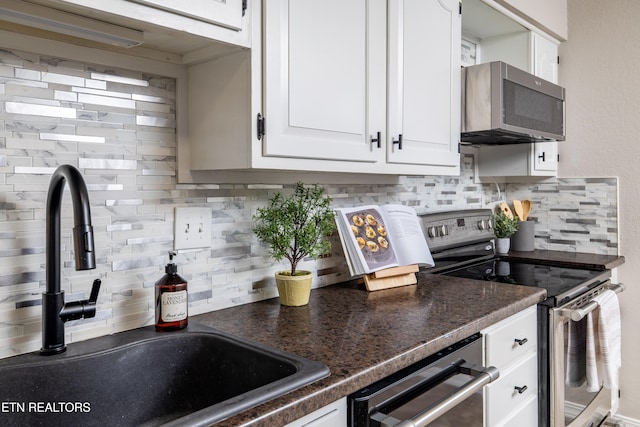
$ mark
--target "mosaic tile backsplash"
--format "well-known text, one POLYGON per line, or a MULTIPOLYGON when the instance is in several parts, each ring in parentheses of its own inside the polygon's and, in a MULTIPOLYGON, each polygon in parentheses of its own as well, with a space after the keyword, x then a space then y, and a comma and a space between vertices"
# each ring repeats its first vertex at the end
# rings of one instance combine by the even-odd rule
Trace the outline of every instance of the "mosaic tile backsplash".
MULTIPOLYGON (((189 281, 189 310, 192 315, 278 296, 272 274, 283 266, 274 263, 252 233, 252 215, 257 207, 265 204, 275 191, 291 191, 292 185, 182 185, 176 183, 175 81, 167 78, 0 48, 0 282, 0 358, 40 349, 41 296, 45 282, 45 203, 50 176, 59 164, 72 164, 80 169, 88 185, 97 254, 97 269, 83 273, 74 270, 71 201, 67 190, 64 197, 62 223, 62 287, 68 300, 87 298, 94 277, 103 279, 96 318, 66 323, 67 343, 152 324, 154 318, 153 285, 163 274, 169 251, 173 249, 174 208, 189 206, 210 207, 213 233, 210 248, 183 252, 176 257, 179 273, 189 281)), ((397 185, 333 185, 326 187, 336 207, 375 203, 401 203, 415 207, 418 212, 471 208, 490 208, 503 198, 532 199, 532 218, 536 220, 536 244, 537 248, 610 254, 617 254, 617 182, 615 178, 568 179, 525 185, 474 184, 474 155, 463 155, 461 177, 402 177, 397 185)), ((305 261, 302 267, 318 274, 314 286, 326 286, 349 279, 340 243, 335 239, 331 257, 305 261)))

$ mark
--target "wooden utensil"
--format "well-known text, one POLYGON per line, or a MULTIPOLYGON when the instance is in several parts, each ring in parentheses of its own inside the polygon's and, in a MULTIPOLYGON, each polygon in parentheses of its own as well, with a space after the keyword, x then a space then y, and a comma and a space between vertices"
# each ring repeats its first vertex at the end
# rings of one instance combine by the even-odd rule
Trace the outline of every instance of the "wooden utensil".
POLYGON ((513 202, 514 210, 517 217, 520 221, 525 221, 524 216, 523 205, 522 201, 513 199, 513 202))
POLYGON ((504 212, 505 215, 510 218, 513 218, 513 214, 507 203, 503 201, 500 206, 501 211, 504 212))
POLYGON ((526 221, 529 215, 531 208, 531 201, 529 200, 524 200, 520 203, 522 203, 522 221, 526 221))

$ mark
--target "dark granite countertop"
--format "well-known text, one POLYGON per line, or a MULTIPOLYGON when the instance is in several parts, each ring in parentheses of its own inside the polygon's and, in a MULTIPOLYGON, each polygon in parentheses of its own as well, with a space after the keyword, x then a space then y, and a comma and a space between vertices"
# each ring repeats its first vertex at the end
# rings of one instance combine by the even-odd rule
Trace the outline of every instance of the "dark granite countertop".
POLYGON ((512 251, 502 258, 520 261, 546 263, 544 264, 583 268, 598 270, 612 269, 621 265, 625 262, 624 256, 603 255, 584 253, 575 253, 558 251, 538 250, 527 252, 518 252, 512 251))
POLYGON ((331 372, 330 376, 219 423, 215 426, 265 426, 284 425, 358 390, 497 322, 545 299, 545 291, 535 288, 418 273, 418 284, 368 293, 362 285, 350 283, 329 286, 312 291, 309 305, 302 307, 282 307, 277 298, 194 316, 191 320, 261 343, 317 361, 328 366, 331 372))

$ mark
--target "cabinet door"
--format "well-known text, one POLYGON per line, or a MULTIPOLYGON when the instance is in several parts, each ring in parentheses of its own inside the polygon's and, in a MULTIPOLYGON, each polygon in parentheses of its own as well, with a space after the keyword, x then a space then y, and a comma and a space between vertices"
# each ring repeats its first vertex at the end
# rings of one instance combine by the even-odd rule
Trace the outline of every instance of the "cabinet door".
POLYGON ((263 155, 268 156, 333 160, 345 160, 351 162, 376 162, 383 159, 384 151, 370 140, 380 131, 384 137, 385 115, 386 33, 384 0, 354 0, 346 2, 339 0, 266 0, 264 11, 264 75, 265 89, 264 110, 266 133, 262 142, 263 155))
POLYGON ((508 366, 518 359, 530 354, 535 354, 538 348, 537 339, 537 312, 534 306, 505 320, 484 330, 485 356, 485 364, 496 366, 501 372, 508 366))
MULTIPOLYGON (((557 83, 558 79, 558 45, 536 33, 532 33, 533 59, 533 73, 537 76, 552 82, 557 83)), ((555 175, 558 168, 558 141, 550 141, 552 142, 539 143, 533 144, 532 153, 532 175, 555 175)))
POLYGON ((388 112, 387 161, 393 163, 454 166, 459 163, 458 147, 460 131, 460 80, 461 18, 458 0, 425 1, 421 0, 393 0, 388 2, 389 10, 389 41, 388 112))
MULTIPOLYGON (((500 426, 504 420, 515 417, 521 411, 526 409, 532 400, 537 401, 538 384, 537 377, 537 361, 536 354, 534 353, 509 370, 501 370, 499 379, 486 386, 485 393, 487 426, 500 426)), ((531 418, 520 418, 521 426, 535 427, 537 424, 537 413, 531 418)))
POLYGON ((531 34, 533 50, 533 68, 532 72, 537 76, 554 83, 557 83, 558 79, 558 45, 538 34, 534 33, 531 34))
POLYGON ((558 168, 558 141, 550 141, 548 142, 544 142, 532 144, 532 158, 533 168, 532 175, 548 175, 543 172, 553 172, 549 175, 555 175, 558 168))
POLYGON ((506 424, 513 425, 513 420, 519 420, 522 427, 537 426, 538 357, 537 326, 537 306, 532 306, 482 331, 484 338, 485 351, 483 363, 487 366, 491 365, 499 368, 500 376, 496 381, 486 386, 484 391, 485 407, 485 418, 487 426, 504 426, 506 419, 511 420, 506 424), (532 404, 536 410, 532 411, 532 404))

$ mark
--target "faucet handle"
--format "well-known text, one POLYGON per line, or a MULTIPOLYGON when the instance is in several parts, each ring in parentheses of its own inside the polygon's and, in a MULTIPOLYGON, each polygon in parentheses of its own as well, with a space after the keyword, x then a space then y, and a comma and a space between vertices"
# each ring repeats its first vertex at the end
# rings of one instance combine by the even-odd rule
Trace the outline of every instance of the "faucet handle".
POLYGON ((96 311, 96 304, 101 284, 101 279, 95 279, 93 283, 89 299, 87 300, 76 301, 65 304, 60 314, 60 318, 65 322, 71 320, 77 320, 83 318, 91 318, 95 317, 96 311))
POLYGON ((96 304, 101 284, 101 280, 99 279, 95 279, 93 283, 91 291, 90 296, 87 302, 90 304, 96 304))

